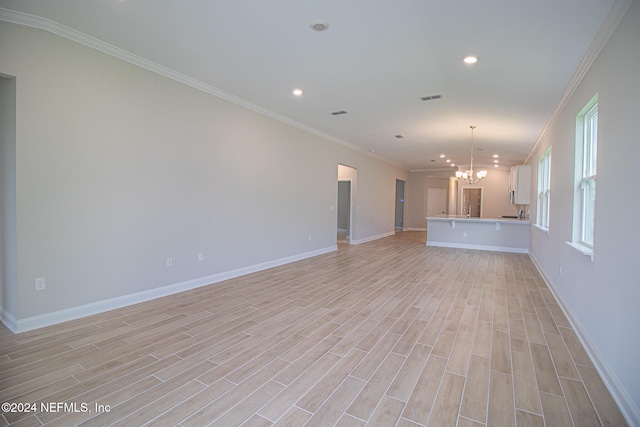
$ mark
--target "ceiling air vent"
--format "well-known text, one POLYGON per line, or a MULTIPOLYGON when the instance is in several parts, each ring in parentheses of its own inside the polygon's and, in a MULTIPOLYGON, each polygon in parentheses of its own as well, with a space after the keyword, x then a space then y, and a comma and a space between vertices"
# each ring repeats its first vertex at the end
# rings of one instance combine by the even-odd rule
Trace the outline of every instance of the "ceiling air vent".
POLYGON ((347 111, 343 110, 338 111, 332 112, 330 114, 335 116, 340 115, 347 114, 347 111))
POLYGON ((426 101, 440 99, 442 98, 442 95, 430 95, 432 96, 427 96, 419 98, 423 101, 426 101))
POLYGON ((394 136, 396 137, 395 138, 399 139, 403 139, 404 137, 403 135, 399 134, 394 136))

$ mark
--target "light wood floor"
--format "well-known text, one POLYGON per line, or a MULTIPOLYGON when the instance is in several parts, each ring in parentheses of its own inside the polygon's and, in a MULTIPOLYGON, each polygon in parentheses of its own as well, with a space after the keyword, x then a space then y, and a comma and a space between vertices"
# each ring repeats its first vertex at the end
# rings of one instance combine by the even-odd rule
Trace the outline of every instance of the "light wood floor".
POLYGON ((527 255, 425 247, 424 232, 403 232, 395 236, 356 246, 340 245, 340 251, 176 295, 15 336, 2 326, 0 330, 0 402, 38 403, 37 413, 3 413, 0 424, 30 425, 137 426, 141 425, 308 426, 494 426, 620 426, 627 425, 569 324, 527 255), (39 411, 39 402, 65 402, 79 407, 57 408, 59 412, 39 411), (105 412, 97 413, 95 404, 104 405, 105 412))

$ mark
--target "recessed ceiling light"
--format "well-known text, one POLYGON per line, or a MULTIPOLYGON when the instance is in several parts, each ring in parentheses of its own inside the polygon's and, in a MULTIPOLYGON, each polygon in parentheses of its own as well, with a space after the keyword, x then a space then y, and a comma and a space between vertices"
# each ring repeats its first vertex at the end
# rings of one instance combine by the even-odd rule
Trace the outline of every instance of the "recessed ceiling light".
POLYGON ((449 163, 452 161, 449 159, 447 159, 446 162, 449 163))
POLYGON ((451 163, 450 166, 454 167, 457 166, 453 163, 451 163))
POLYGON ((494 164, 494 167, 499 167, 499 165, 498 164, 494 164))
POLYGON ((292 94, 296 96, 300 96, 304 93, 303 92, 301 89, 297 88, 295 89, 293 89, 292 93, 294 93, 292 94))
POLYGON ((495 159, 494 162, 495 163, 499 163, 499 160, 495 159))
POLYGON ((314 30, 319 32, 324 31, 330 26, 327 22, 320 20, 315 20, 310 24, 310 28, 314 30))
POLYGON ((466 64, 474 64, 478 62, 478 57, 476 56, 470 55, 464 57, 463 60, 466 64))
POLYGON ((445 156, 445 154, 441 154, 440 157, 440 158, 444 158, 445 156))
POLYGON ((500 156, 498 154, 494 154, 493 157, 493 158, 497 158, 500 156))

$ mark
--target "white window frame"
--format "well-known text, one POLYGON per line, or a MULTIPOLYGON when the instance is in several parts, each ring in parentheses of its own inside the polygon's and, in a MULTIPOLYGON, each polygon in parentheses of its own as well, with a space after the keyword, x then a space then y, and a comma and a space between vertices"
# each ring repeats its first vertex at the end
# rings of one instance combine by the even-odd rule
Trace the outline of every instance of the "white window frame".
POLYGON ((581 217, 580 238, 579 243, 593 249, 594 240, 595 216, 596 181, 597 167, 597 139, 598 117, 598 106, 597 102, 587 111, 583 118, 583 146, 582 175, 580 183, 581 195, 581 217))
POLYGON ((598 94, 596 94, 585 106, 576 117, 575 170, 574 193, 573 235, 572 242, 566 242, 593 260, 594 255, 595 227, 595 211, 597 168, 598 112, 598 94))
POLYGON ((551 152, 552 150, 550 146, 538 162, 538 183, 536 225, 547 232, 549 230, 550 216, 550 196, 551 192, 550 187, 551 152))

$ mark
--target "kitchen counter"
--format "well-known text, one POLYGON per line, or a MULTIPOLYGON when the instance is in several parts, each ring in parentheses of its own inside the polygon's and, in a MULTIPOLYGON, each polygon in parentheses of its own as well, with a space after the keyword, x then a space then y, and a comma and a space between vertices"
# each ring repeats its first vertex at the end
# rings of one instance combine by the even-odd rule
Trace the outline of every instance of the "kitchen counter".
POLYGON ((427 217, 427 246, 437 246, 521 253, 529 253, 530 231, 530 221, 516 218, 470 218, 466 216, 455 216, 444 215, 440 216, 427 217))

